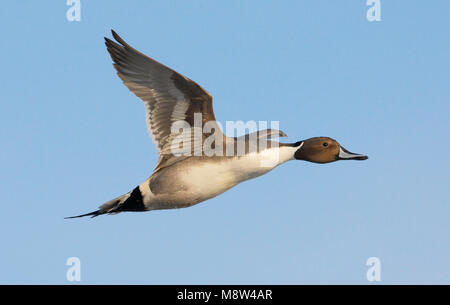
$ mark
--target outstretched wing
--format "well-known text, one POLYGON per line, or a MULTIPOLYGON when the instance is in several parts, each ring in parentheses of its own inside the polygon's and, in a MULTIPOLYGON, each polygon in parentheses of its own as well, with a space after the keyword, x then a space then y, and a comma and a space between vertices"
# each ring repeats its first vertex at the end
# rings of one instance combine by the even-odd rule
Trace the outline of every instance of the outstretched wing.
MULTIPOLYGON (((190 126, 194 126, 194 114, 201 114, 203 124, 212 120, 215 124, 211 132, 219 132, 223 135, 216 121, 213 111, 211 95, 195 82, 141 53, 129 45, 116 33, 112 31, 115 42, 105 37, 105 43, 113 61, 118 75, 129 89, 144 102, 146 110, 146 120, 149 133, 160 153, 160 157, 155 171, 174 162, 169 162, 171 158, 176 158, 172 155, 171 148, 172 140, 180 134, 170 132, 172 124, 177 121, 186 121, 190 126)), ((199 149, 194 146, 202 145, 203 141, 209 134, 202 133, 202 143, 194 142, 193 138, 190 150, 199 149)))

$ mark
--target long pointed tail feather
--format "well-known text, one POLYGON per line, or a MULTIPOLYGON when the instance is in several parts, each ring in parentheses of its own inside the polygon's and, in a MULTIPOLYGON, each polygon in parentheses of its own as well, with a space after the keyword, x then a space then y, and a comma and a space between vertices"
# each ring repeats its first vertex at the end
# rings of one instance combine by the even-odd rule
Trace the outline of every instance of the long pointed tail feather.
POLYGON ((92 218, 97 216, 101 215, 100 210, 99 210, 89 213, 79 215, 75 216, 66 217, 63 219, 70 219, 83 217, 87 216, 91 216, 92 218))
POLYGON ((105 214, 114 214, 120 212, 120 206, 127 201, 127 200, 130 196, 130 192, 126 194, 122 195, 109 201, 100 206, 98 210, 93 212, 88 213, 75 216, 67 217, 64 218, 67 219, 78 218, 88 216, 94 217, 105 214))
POLYGON ((70 219, 83 217, 88 216, 94 217, 105 214, 114 214, 126 211, 146 211, 145 207, 143 203, 142 195, 138 186, 132 191, 111 200, 101 205, 97 211, 92 212, 75 216, 65 217, 65 219, 70 219))

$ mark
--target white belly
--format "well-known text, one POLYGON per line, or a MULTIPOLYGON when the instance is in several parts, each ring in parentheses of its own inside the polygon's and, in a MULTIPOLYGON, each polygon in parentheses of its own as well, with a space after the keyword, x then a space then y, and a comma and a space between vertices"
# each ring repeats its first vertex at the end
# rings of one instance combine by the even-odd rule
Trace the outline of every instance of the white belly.
POLYGON ((268 172, 277 166, 291 159, 293 155, 293 149, 289 147, 283 147, 279 148, 271 148, 259 153, 250 154, 240 157, 224 157, 197 159, 188 159, 163 170, 157 177, 154 177, 149 189, 145 192, 144 202, 148 209, 173 208, 177 208, 190 206, 214 197, 226 191, 239 183, 259 176, 268 172))

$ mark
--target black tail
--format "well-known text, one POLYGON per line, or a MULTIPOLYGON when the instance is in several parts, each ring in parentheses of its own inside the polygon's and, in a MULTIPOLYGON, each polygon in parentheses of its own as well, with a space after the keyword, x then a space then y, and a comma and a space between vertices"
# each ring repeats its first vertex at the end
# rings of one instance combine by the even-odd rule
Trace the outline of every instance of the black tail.
POLYGON ((141 211, 145 211, 146 209, 143 203, 142 195, 138 185, 133 191, 118 197, 105 203, 106 204, 101 205, 97 211, 92 212, 85 214, 74 216, 69 217, 65 217, 65 219, 79 218, 87 216, 96 217, 100 215, 107 214, 114 214, 126 211, 132 211, 136 212, 141 211))
POLYGON ((63 218, 66 219, 68 219, 84 217, 87 216, 96 217, 102 214, 104 214, 99 211, 101 210, 99 210, 89 213, 75 216, 67 217, 63 218))

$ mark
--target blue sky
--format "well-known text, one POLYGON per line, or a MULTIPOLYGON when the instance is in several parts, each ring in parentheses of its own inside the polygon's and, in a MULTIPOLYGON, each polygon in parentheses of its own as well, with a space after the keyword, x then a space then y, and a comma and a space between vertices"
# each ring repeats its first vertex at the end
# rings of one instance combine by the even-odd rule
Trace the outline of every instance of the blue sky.
POLYGON ((81 283, 198 284, 262 284, 347 283, 366 284, 367 258, 378 257, 381 262, 381 284, 404 283, 450 283, 450 195, 449 188, 450 36, 449 1, 381 1, 381 22, 366 21, 366 1, 81 1, 81 22, 66 21, 66 1, 4 1, 0 9, 2 70, 0 97, 0 191, 2 195, 0 283, 66 283, 67 257, 78 257, 81 261, 81 283), (292 160, 264 176, 241 184, 222 195, 187 209, 138 213, 70 220, 63 217, 92 211, 104 202, 131 190, 150 175, 158 155, 146 131, 143 104, 118 80, 103 42, 103 36, 110 36, 110 29, 116 30, 129 44, 199 83, 213 94, 216 117, 220 120, 277 120, 291 142, 322 135, 333 137, 351 151, 368 154, 371 159, 363 162, 339 162, 321 165, 292 160))

